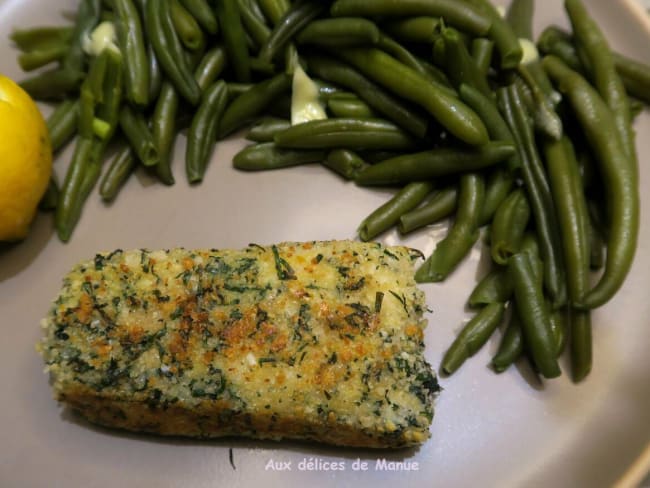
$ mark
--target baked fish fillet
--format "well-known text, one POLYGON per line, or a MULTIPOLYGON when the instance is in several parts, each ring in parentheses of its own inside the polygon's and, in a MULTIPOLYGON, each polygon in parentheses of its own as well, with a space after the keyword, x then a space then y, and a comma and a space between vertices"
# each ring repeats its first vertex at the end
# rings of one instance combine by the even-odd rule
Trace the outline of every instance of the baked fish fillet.
POLYGON ((420 444, 428 438, 435 394, 439 388, 434 372, 423 357, 424 297, 413 280, 413 261, 418 256, 412 249, 349 241, 284 243, 272 246, 251 245, 244 250, 118 250, 78 264, 64 279, 63 287, 44 322, 45 336, 39 346, 57 398, 93 422, 109 427, 160 434, 203 437, 240 436, 264 439, 306 439, 343 446, 398 447, 420 444))

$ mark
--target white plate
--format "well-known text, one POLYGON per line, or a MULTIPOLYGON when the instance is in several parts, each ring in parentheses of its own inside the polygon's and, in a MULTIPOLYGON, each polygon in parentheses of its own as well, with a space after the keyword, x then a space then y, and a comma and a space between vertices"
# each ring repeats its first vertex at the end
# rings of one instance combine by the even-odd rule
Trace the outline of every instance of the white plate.
MULTIPOLYGON (((38 324, 58 290, 62 275, 77 261, 113 248, 242 247, 250 242, 271 243, 286 240, 352 238, 358 222, 387 198, 388 192, 359 189, 316 165, 268 173, 244 174, 233 170, 229 161, 244 142, 235 139, 219 144, 203 184, 195 189, 186 185, 182 164, 184 142, 177 143, 175 166, 177 184, 169 189, 140 175, 132 179, 114 204, 108 208, 93 194, 69 245, 61 244, 53 234, 50 216, 40 216, 27 242, 0 252, 0 303, 1 307, 0 388, 2 392, 0 486, 135 487, 297 486, 450 486, 609 486, 627 473, 632 481, 642 476, 643 467, 630 468, 650 440, 650 299, 650 200, 645 192, 650 191, 650 118, 646 112, 636 122, 643 194, 643 220, 637 261, 622 291, 611 303, 594 313, 594 370, 581 385, 573 385, 567 376, 543 385, 532 380, 526 368, 514 368, 499 376, 486 367, 499 342, 497 336, 451 378, 443 379, 430 440, 418 450, 387 452, 332 448, 309 444, 228 440, 209 442, 134 435, 94 428, 55 404, 34 346, 41 334, 38 324), (418 462, 418 470, 407 472, 376 471, 377 458, 418 462), (301 460, 344 461, 345 471, 300 471, 301 460), (268 460, 292 462, 292 472, 265 471, 268 460), (353 462, 358 458, 368 463, 368 471, 353 471, 353 462), (229 448, 233 449, 236 471, 229 463, 229 448)), ((436 368, 443 352, 466 317, 463 304, 477 278, 478 250, 445 284, 424 286, 432 312, 426 335, 426 355, 436 368)), ((57 23, 63 10, 72 10, 77 0, 0 0, 0 71, 17 79, 22 76, 7 38, 12 27, 57 23)), ((640 14, 619 1, 587 1, 617 50, 650 62, 650 39, 640 14)), ((382 238, 387 243, 403 242, 429 253, 445 229, 439 225, 402 241, 393 232, 382 238)), ((537 26, 566 22, 560 1, 538 1, 537 26)), ((70 156, 69 150, 56 164, 60 176, 70 156)))

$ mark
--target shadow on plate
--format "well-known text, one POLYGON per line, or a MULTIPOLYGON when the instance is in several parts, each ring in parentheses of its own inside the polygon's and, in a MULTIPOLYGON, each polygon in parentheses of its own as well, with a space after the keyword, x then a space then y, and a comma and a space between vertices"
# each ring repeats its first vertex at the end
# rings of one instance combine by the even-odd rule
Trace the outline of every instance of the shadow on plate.
MULTIPOLYGON (((93 431, 99 434, 122 438, 130 441, 179 446, 200 446, 232 449, 235 453, 231 464, 236 464, 236 449, 257 450, 280 450, 291 453, 296 453, 306 457, 333 457, 354 460, 358 459, 373 460, 380 457, 388 462, 395 462, 406 461, 415 456, 420 448, 416 447, 397 449, 379 449, 332 446, 305 441, 289 440, 278 441, 266 440, 260 440, 232 437, 226 437, 215 439, 203 439, 175 436, 158 436, 146 433, 137 433, 100 426, 90 422, 70 408, 64 406, 60 415, 63 421, 74 424, 93 431)), ((225 452, 226 461, 230 463, 229 452, 225 452)))
POLYGON ((33 224, 29 234, 25 240, 14 243, 6 243, 0 242, 0 283, 9 279, 16 275, 31 264, 47 245, 54 233, 53 214, 49 213, 47 214, 39 213, 33 224))

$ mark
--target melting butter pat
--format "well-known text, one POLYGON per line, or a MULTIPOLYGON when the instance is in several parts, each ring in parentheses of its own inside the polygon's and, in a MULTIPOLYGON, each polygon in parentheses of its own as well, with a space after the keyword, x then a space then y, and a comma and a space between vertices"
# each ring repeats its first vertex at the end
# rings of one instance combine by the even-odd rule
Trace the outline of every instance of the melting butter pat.
POLYGON ((319 99, 319 91, 317 85, 313 82, 298 64, 294 72, 292 86, 291 119, 292 125, 310 121, 326 119, 327 117, 325 110, 319 99))
POLYGON ((523 38, 519 38, 519 43, 522 49, 523 53, 521 64, 525 65, 526 64, 539 60, 539 53, 535 44, 531 40, 523 38))
POLYGON ((97 26, 92 32, 83 42, 83 48, 86 53, 91 56, 98 56, 104 49, 108 48, 118 50, 116 43, 116 32, 114 24, 109 21, 104 21, 97 26))

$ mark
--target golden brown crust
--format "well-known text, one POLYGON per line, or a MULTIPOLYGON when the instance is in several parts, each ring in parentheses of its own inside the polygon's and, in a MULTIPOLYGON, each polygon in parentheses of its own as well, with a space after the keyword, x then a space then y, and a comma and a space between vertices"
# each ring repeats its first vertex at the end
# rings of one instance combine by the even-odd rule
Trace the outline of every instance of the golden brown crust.
POLYGON ((66 276, 63 289, 46 320, 46 336, 41 347, 58 398, 96 423, 133 431, 202 437, 241 436, 268 439, 309 439, 338 445, 376 447, 399 447, 421 443, 428 437, 437 382, 423 355, 423 294, 415 287, 411 252, 405 248, 345 241, 289 243, 268 247, 252 246, 241 251, 195 250, 148 251, 140 250, 97 255, 94 260, 81 263, 66 276))

